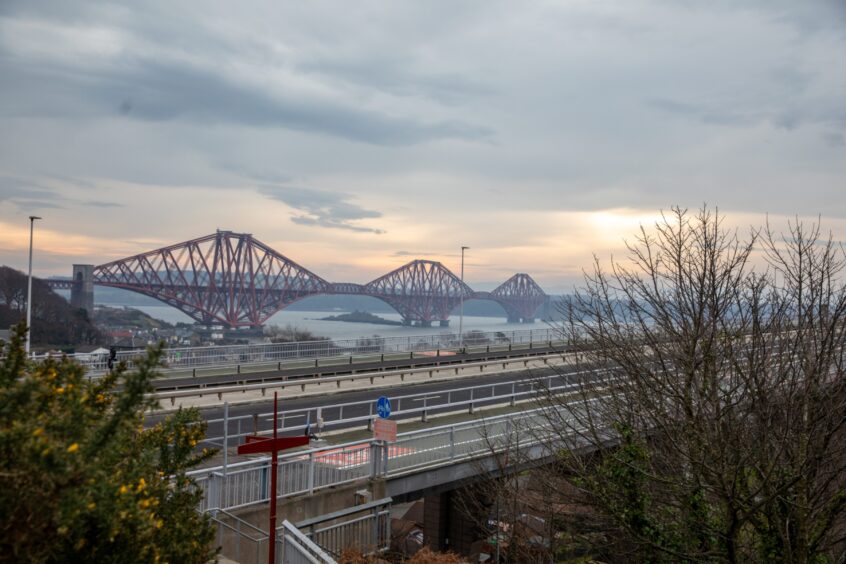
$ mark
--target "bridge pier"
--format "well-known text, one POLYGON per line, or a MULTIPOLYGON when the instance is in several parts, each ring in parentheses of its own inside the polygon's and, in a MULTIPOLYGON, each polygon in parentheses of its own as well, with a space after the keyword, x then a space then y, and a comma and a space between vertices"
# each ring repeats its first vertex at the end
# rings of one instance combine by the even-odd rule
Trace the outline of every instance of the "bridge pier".
POLYGON ((74 283, 72 286, 70 302, 72 307, 80 309, 85 309, 88 314, 89 319, 93 319, 94 309, 93 276, 94 265, 80 264, 73 264, 72 278, 74 283))
POLYGON ((533 317, 522 318, 522 323, 527 324, 531 324, 535 323, 535 318, 533 317))
POLYGON ((507 323, 520 323, 520 317, 518 316, 512 315, 508 315, 507 318, 507 323))
POLYGON ((466 555, 471 553, 473 543, 484 536, 484 532, 480 529, 479 524, 485 520, 484 516, 479 516, 475 519, 469 518, 466 513, 466 509, 458 499, 464 489, 456 489, 437 494, 429 494, 424 497, 424 543, 433 550, 440 551, 447 550, 466 555))

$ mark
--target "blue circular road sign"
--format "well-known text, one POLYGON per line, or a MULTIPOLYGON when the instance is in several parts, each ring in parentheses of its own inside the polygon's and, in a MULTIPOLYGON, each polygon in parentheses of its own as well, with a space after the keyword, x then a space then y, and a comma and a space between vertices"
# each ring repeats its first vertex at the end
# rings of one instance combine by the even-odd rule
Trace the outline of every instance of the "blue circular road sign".
POLYGON ((376 406, 377 415, 381 418, 386 418, 390 417, 391 411, 391 407, 390 400, 386 396, 382 396, 377 399, 376 406))

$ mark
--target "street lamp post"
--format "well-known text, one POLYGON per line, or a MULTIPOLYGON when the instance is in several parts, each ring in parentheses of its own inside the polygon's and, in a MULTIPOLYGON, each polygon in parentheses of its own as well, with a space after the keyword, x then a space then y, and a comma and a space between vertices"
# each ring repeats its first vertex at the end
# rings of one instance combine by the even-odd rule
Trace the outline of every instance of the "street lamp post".
POLYGON ((464 294, 464 259, 465 251, 470 248, 466 246, 461 246, 461 264, 460 279, 462 284, 460 296, 460 310, 459 333, 459 344, 461 349, 463 350, 463 318, 464 312, 463 308, 464 294))
POLYGON ((26 335, 25 351, 28 356, 30 352, 31 334, 31 315, 32 293, 32 267, 33 245, 33 241, 34 221, 43 218, 36 216, 29 216, 30 224, 29 260, 28 275, 27 309, 26 314, 27 336, 26 335))

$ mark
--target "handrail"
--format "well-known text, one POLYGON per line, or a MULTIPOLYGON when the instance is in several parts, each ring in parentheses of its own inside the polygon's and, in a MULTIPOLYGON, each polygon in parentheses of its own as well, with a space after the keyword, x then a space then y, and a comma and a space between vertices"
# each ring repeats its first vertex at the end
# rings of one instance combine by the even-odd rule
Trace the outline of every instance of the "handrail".
MULTIPOLYGON (((315 543, 299 530, 296 526, 292 524, 286 518, 281 526, 276 529, 277 535, 281 530, 284 538, 287 542, 287 536, 291 535, 296 544, 305 548, 307 552, 301 552, 301 555, 308 557, 310 561, 318 563, 335 564, 336 561, 323 550, 320 546, 315 543), (318 561, 314 556, 320 559, 318 561)), ((286 541, 284 544, 287 545, 286 541)))
POLYGON ((380 507, 392 503, 393 499, 389 497, 358 505, 353 506, 327 514, 301 521, 294 525, 299 529, 312 526, 316 524, 353 514, 362 512, 371 509, 380 507))

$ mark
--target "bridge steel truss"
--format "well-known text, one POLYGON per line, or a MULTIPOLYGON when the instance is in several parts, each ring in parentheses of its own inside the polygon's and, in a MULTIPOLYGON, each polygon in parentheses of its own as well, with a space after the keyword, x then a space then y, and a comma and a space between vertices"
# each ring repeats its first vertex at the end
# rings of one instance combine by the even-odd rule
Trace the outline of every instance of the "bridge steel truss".
MULTIPOLYGON (((221 325, 231 328, 262 325, 274 314, 300 299, 319 294, 345 294, 366 295, 383 300, 396 310, 407 324, 430 325, 434 320, 446 325, 451 312, 462 299, 493 299, 502 306, 510 320, 533 320, 535 311, 548 297, 528 274, 517 274, 491 292, 475 292, 439 261, 414 260, 366 284, 331 283, 247 234, 223 230, 210 235, 157 249, 93 267, 93 284, 125 289, 152 297, 176 308, 204 325, 221 325)), ((47 280, 53 288, 72 288, 81 281, 47 280)))

